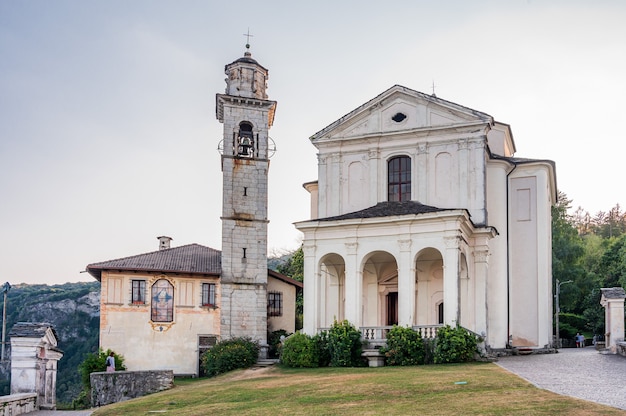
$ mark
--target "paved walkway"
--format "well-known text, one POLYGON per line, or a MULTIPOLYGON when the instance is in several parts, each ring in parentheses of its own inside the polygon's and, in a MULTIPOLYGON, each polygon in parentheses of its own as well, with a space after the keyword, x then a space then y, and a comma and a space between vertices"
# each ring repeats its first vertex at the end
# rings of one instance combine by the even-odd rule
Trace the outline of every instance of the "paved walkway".
POLYGON ((601 354, 592 347, 560 349, 558 354, 543 354, 522 356, 500 357, 496 364, 509 371, 525 379, 540 388, 561 394, 626 410, 626 357, 609 354, 601 354))

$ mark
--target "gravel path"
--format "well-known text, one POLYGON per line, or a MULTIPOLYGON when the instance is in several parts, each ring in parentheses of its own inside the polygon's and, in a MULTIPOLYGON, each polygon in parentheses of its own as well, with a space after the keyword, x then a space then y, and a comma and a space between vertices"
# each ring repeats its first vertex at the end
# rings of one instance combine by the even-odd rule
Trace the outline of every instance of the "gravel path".
POLYGON ((525 379, 540 388, 560 394, 574 397, 626 410, 626 357, 610 354, 601 354, 592 347, 560 349, 558 354, 543 354, 522 356, 500 357, 496 364, 509 371, 525 379))

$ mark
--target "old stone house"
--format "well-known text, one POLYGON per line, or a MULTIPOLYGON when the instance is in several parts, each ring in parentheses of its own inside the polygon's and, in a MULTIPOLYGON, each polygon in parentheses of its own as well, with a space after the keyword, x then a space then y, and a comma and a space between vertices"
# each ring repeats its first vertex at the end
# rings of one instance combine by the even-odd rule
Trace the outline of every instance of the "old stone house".
MULTIPOLYGON (((230 332, 222 332, 222 320, 230 311, 224 309, 224 297, 229 295, 221 281, 221 252, 198 244, 191 244, 170 248, 170 237, 160 237, 160 249, 153 252, 87 265, 86 270, 101 283, 100 324, 100 346, 104 349, 111 349, 123 355, 129 370, 173 370, 175 375, 199 375, 199 356, 219 339, 230 337, 230 332)), ((296 292, 302 288, 302 283, 266 268, 267 282, 263 305, 267 312, 267 331, 282 329, 293 333, 295 329, 295 310, 296 292)))
POLYGON ((486 345, 492 348, 511 346, 544 347, 552 344, 551 209, 557 196, 554 162, 515 157, 516 148, 510 126, 495 120, 488 114, 401 86, 395 85, 313 135, 311 141, 318 151, 318 179, 304 185, 311 195, 311 219, 295 224, 304 234, 304 331, 310 334, 330 326, 334 319, 347 319, 361 329, 366 338, 382 338, 385 329, 394 324, 422 327, 444 324, 460 325, 484 336, 486 345))

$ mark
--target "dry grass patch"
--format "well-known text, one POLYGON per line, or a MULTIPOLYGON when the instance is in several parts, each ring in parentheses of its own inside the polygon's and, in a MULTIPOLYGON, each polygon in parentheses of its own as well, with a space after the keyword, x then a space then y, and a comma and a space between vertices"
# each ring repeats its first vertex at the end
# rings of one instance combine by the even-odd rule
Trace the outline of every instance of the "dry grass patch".
POLYGON ((217 414, 224 415, 274 415, 279 414, 302 415, 412 415, 416 414, 443 415, 622 415, 626 413, 613 408, 562 396, 539 389, 493 364, 482 363, 407 367, 296 369, 273 368, 262 370, 240 370, 211 379, 176 382, 177 386, 172 390, 100 408, 93 416, 126 415, 149 415, 157 412, 180 416, 217 414))

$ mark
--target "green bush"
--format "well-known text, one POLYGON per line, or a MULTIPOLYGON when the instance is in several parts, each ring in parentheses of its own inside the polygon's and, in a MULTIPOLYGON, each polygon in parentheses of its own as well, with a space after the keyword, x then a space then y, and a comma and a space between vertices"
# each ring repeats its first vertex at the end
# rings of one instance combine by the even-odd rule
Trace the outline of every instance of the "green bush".
POLYGON ((472 361, 476 353, 478 353, 478 340, 477 336, 458 326, 454 328, 447 325, 438 330, 435 344, 433 360, 435 364, 458 363, 472 361))
POLYGON ((240 368, 246 368, 250 367, 258 361, 259 347, 257 343, 248 338, 234 338, 227 340, 221 341, 202 355, 201 362, 207 376, 211 377, 240 368))
POLYGON ((318 357, 318 363, 319 367, 328 367, 331 362, 331 357, 329 347, 329 339, 327 331, 323 331, 313 336, 313 340, 317 343, 318 357))
POLYGON ((279 358, 280 355, 280 351, 282 347, 281 342, 281 337, 287 337, 291 334, 289 332, 283 329, 279 329, 268 334, 268 354, 269 358, 279 358))
POLYGON ((330 356, 330 365, 334 367, 340 367, 361 366, 364 362, 361 356, 362 351, 361 332, 346 320, 339 322, 335 321, 329 331, 328 336, 328 341, 330 356))
POLYGON ((319 363, 319 352, 318 343, 316 339, 300 332, 296 332, 285 340, 280 357, 280 362, 285 365, 291 367, 298 367, 311 368, 318 367, 319 363))
POLYGON ((408 327, 403 327, 394 325, 387 335, 386 346, 379 350, 385 357, 385 364, 393 366, 403 366, 424 364, 424 345, 421 334, 408 327))

